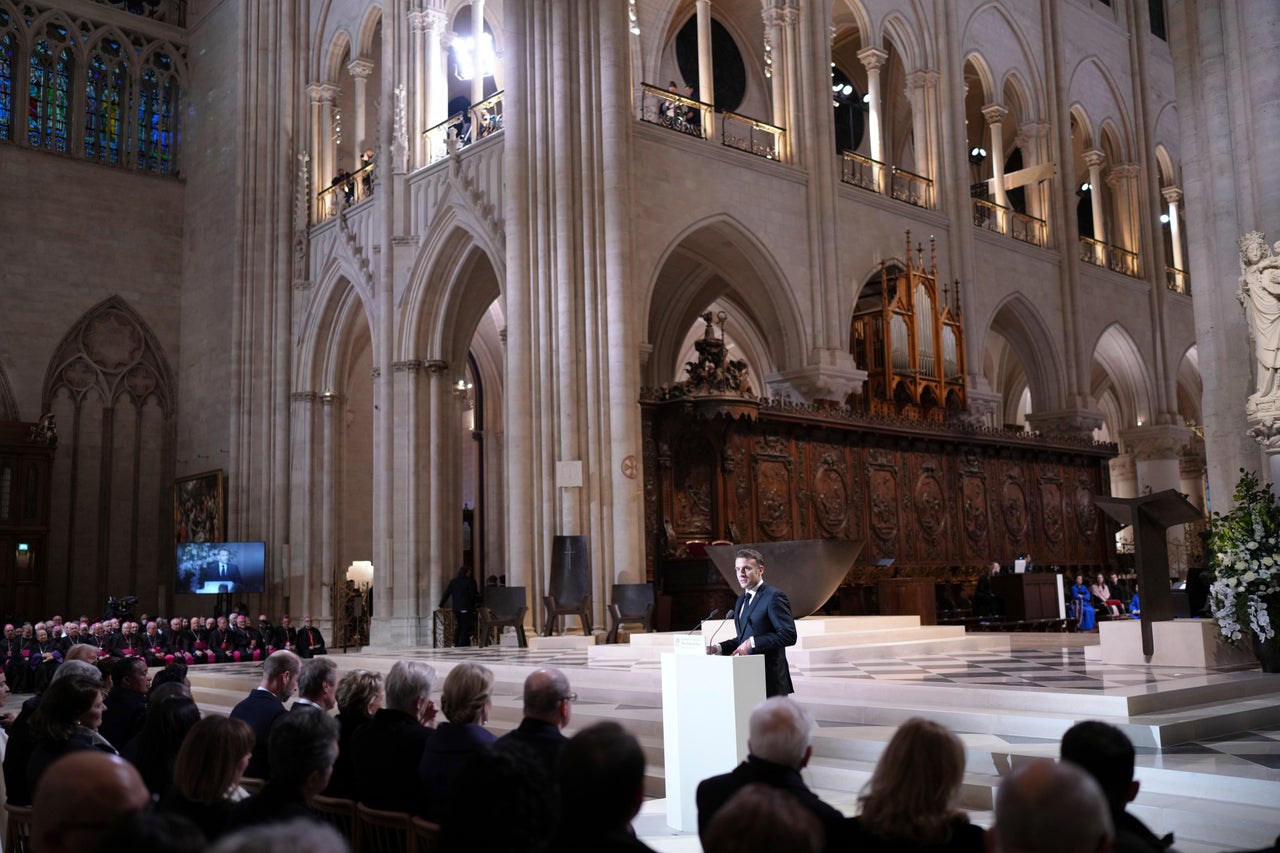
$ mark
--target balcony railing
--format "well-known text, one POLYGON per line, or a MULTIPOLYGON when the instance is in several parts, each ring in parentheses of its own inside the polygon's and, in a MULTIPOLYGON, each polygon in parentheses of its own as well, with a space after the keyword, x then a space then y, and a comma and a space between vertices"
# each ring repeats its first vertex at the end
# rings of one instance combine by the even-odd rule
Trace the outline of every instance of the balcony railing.
POLYGON ((1096 266, 1103 267, 1130 277, 1140 277, 1140 273, 1137 253, 1104 243, 1093 238, 1081 237, 1081 260, 1096 266))
POLYGON ((876 193, 880 192, 879 176, 884 167, 883 163, 850 151, 844 151, 842 155, 842 182, 876 193))
POLYGON ((973 210, 973 217, 974 225, 989 231, 1001 234, 1005 233, 1004 222, 1008 209, 1002 206, 986 200, 975 197, 971 199, 973 210))
POLYGON ((933 205, 932 196, 932 180, 921 175, 896 167, 892 167, 890 175, 891 185, 891 197, 897 200, 906 202, 915 206, 932 210, 933 205))
POLYGON ((452 145, 462 149, 479 140, 501 131, 504 125, 503 117, 504 90, 500 90, 488 98, 474 104, 424 132, 427 143, 427 163, 433 163, 447 156, 452 145))
POLYGON ((1166 285, 1169 290, 1175 292, 1189 295, 1189 276, 1186 271, 1170 266, 1166 266, 1166 285))
POLYGON ((774 125, 727 111, 722 113, 721 128, 721 139, 723 145, 747 152, 767 159, 780 160, 779 149, 785 130, 774 125))
POLYGON ((1047 232, 1047 225, 1044 220, 1014 211, 1011 215, 1010 223, 1011 227, 1011 236, 1015 239, 1041 247, 1046 246, 1047 232))
POLYGON ((317 194, 317 205, 316 222, 323 221, 337 214, 345 207, 359 203, 373 194, 375 181, 374 163, 370 162, 354 173, 340 173, 327 188, 317 194))
POLYGON ((680 133, 699 138, 704 138, 704 121, 712 109, 711 105, 683 96, 676 92, 647 84, 642 84, 641 119, 646 122, 659 125, 680 133))

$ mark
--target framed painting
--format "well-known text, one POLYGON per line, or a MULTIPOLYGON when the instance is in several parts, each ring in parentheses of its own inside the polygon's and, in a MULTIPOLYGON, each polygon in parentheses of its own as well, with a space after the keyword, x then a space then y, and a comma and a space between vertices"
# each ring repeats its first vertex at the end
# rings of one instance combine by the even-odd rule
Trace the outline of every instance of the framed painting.
POLYGON ((225 530, 224 472, 220 469, 176 479, 174 495, 174 522, 175 540, 177 544, 224 541, 225 530))

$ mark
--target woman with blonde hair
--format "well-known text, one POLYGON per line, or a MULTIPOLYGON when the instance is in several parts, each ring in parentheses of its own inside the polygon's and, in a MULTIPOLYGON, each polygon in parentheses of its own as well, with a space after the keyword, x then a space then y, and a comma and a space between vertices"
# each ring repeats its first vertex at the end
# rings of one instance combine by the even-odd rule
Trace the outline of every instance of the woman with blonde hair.
POLYGON ((427 742, 419 767, 419 775, 426 797, 422 814, 428 820, 438 822, 444 812, 447 795, 459 770, 473 754, 490 749, 497 737, 485 728, 492 705, 493 672, 485 666, 467 662, 455 666, 446 676, 441 695, 441 708, 448 721, 438 725, 434 734, 427 742))
POLYGON ((943 725, 921 718, 912 718, 901 726, 890 741, 860 799, 862 813, 851 821, 852 849, 880 853, 892 851, 935 851, 939 853, 981 853, 984 849, 984 830, 968 821, 968 815, 954 807, 963 779, 965 760, 963 745, 957 736, 943 725))
POLYGON ((160 809, 189 818, 212 840, 223 833, 232 804, 249 796, 240 784, 255 743, 254 732, 246 722, 219 715, 210 715, 199 720, 188 732, 174 762, 172 785, 160 801, 160 809))
POLYGON ((329 784, 323 792, 325 796, 356 800, 357 785, 352 738, 356 730, 370 721, 376 711, 383 707, 382 674, 367 670, 357 669, 346 672, 338 682, 336 689, 336 702, 339 713, 336 718, 340 728, 338 757, 335 762, 329 784))

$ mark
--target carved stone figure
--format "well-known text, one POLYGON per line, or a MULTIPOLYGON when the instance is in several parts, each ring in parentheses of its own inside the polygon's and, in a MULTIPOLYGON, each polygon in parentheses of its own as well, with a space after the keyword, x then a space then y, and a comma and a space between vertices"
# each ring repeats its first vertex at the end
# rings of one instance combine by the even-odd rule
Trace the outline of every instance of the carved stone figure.
POLYGON ((1246 234, 1239 242, 1242 273, 1237 298, 1244 307, 1252 338, 1256 363, 1256 393, 1249 399, 1252 407, 1259 400, 1280 395, 1280 296, 1280 254, 1273 254, 1262 233, 1256 231, 1246 234))

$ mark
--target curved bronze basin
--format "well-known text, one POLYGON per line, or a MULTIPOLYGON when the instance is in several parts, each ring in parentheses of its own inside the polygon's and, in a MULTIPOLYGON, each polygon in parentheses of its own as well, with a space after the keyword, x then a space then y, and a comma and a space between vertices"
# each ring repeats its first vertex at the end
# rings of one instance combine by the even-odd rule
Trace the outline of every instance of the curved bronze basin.
POLYGON ((735 593, 741 592, 734 567, 737 550, 747 546, 761 553, 765 563, 764 580, 785 592, 791 604, 794 617, 799 618, 814 613, 830 598, 849 571, 862 547, 862 542, 820 539, 707 546, 705 551, 735 593))

